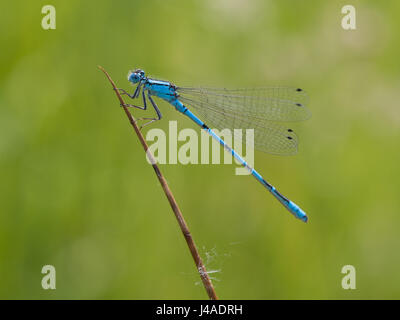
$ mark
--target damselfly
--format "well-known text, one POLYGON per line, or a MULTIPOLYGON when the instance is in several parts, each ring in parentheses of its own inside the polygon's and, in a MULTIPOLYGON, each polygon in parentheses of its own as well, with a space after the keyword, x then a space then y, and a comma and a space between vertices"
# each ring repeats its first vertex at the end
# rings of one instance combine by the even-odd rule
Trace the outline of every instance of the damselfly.
MULTIPOLYGON (((269 183, 236 152, 221 139, 209 126, 219 129, 254 129, 255 148, 262 151, 275 154, 286 155, 297 153, 298 140, 293 130, 284 126, 279 122, 304 120, 310 117, 310 113, 306 107, 307 99, 306 93, 301 88, 277 87, 230 90, 226 89, 192 88, 179 87, 167 81, 158 80, 146 77, 144 70, 138 69, 128 73, 128 80, 132 83, 138 85, 132 95, 122 89, 118 89, 133 99, 142 98, 143 106, 128 104, 124 106, 139 108, 146 110, 149 101, 157 114, 157 118, 141 118, 149 120, 145 125, 161 119, 162 115, 154 100, 153 96, 163 99, 175 107, 177 111, 181 112, 192 120, 208 133, 262 184, 281 203, 298 219, 307 222, 308 218, 305 212, 298 206, 279 192, 269 183), (193 107, 197 112, 200 118, 189 110, 188 106, 193 107)), ((246 133, 244 137, 246 142, 246 133)))

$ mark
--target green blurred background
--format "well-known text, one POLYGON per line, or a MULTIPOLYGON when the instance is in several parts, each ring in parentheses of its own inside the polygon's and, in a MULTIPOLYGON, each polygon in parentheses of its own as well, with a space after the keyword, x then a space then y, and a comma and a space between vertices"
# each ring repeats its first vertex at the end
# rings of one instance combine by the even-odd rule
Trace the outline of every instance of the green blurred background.
MULTIPOLYGON (((131 88, 126 79, 128 70, 139 66, 151 75, 182 85, 241 87, 276 85, 300 86, 309 93, 312 119, 294 126, 301 139, 299 153, 291 157, 281 157, 255 152, 255 164, 260 173, 308 212, 311 221, 306 225, 295 219, 251 177, 234 175, 236 165, 165 165, 161 167, 190 227, 208 269, 218 271, 212 274, 217 293, 223 299, 345 299, 400 298, 400 214, 400 185, 399 164, 400 114, 399 107, 400 1, 230 1, 226 0, 188 1, 53 1, 15 1, 1 2, 0 145, 0 297, 32 299, 207 299, 182 235, 164 194, 109 84, 96 65, 104 66, 120 87, 131 88), (344 31, 341 26, 341 7, 347 4, 355 5, 357 12, 357 31, 344 31), (41 26, 41 7, 47 4, 55 5, 57 29, 44 31, 41 26), (57 273, 57 290, 43 290, 41 268, 47 264, 55 265, 57 273), (357 290, 343 290, 341 268, 349 264, 355 266, 357 273, 357 290)), ((177 120, 179 129, 196 127, 166 103, 159 102, 165 120, 152 125, 168 130, 168 120, 177 120)))

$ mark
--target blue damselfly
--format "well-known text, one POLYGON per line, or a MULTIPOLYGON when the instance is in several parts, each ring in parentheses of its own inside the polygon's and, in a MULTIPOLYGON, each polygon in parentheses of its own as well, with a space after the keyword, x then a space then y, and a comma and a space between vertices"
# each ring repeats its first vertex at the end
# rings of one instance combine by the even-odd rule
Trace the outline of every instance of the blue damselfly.
MULTIPOLYGON (((158 80, 146 77, 143 70, 137 69, 128 73, 128 80, 132 83, 138 85, 132 95, 122 89, 118 89, 133 99, 142 98, 143 106, 129 104, 125 106, 146 110, 149 101, 157 114, 157 118, 141 118, 149 120, 145 125, 161 119, 162 115, 153 98, 158 97, 168 102, 210 134, 228 152, 260 182, 281 203, 298 219, 307 222, 308 218, 305 212, 293 202, 284 196, 273 186, 269 183, 237 153, 218 136, 209 126, 219 129, 254 129, 255 148, 268 153, 283 155, 289 155, 297 152, 298 139, 293 130, 285 126, 280 122, 304 120, 310 118, 310 113, 306 107, 307 96, 303 89, 290 87, 275 87, 231 90, 227 89, 197 88, 189 88, 176 86, 168 81, 158 80), (199 117, 189 110, 188 106, 193 107, 199 117)), ((244 134, 244 142, 247 136, 244 134)))

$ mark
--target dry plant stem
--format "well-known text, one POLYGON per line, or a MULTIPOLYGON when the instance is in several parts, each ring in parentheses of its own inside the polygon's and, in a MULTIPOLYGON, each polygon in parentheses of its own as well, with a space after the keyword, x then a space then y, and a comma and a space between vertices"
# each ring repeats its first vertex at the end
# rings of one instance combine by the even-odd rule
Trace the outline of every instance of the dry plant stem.
POLYGON ((216 294, 211 281, 197 249, 188 227, 173 195, 165 179, 156 163, 154 157, 148 148, 148 146, 139 128, 136 123, 136 119, 132 115, 126 106, 114 82, 102 66, 98 66, 100 70, 104 72, 113 87, 121 105, 123 106, 124 111, 136 133, 145 151, 147 156, 151 163, 159 181, 166 195, 177 220, 181 230, 184 236, 199 273, 204 286, 208 295, 211 300, 217 300, 218 298, 216 294))

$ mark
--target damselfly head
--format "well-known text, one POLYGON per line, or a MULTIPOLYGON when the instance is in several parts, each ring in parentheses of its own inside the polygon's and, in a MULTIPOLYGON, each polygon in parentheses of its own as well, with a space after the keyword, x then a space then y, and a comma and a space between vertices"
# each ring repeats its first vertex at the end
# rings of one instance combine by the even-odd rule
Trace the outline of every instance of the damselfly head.
POLYGON ((140 69, 135 69, 137 70, 133 70, 129 71, 128 76, 128 81, 132 82, 133 83, 137 83, 145 78, 145 73, 144 71, 140 69))

